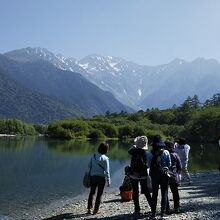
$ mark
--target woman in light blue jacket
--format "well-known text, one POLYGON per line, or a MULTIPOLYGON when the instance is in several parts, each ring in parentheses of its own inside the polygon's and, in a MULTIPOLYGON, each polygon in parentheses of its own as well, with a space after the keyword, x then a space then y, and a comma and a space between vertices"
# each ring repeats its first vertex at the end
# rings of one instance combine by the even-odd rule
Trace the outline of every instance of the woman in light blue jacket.
POLYGON ((98 148, 98 152, 96 153, 92 156, 88 167, 90 171, 91 179, 91 184, 89 196, 88 201, 88 214, 91 214, 91 210, 93 207, 93 200, 96 190, 98 188, 97 192, 93 214, 98 214, 99 212, 99 208, 101 201, 101 199, 106 181, 107 179, 107 185, 110 186, 111 182, 110 176, 109 159, 105 154, 108 152, 109 146, 107 143, 101 143, 98 148))

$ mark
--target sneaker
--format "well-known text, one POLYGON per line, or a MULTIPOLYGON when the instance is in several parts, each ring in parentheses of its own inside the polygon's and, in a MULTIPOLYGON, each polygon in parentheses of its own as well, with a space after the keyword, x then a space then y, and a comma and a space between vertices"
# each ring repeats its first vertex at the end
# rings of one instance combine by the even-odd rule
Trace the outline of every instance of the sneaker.
POLYGON ((93 212, 93 216, 94 215, 102 213, 98 210, 94 210, 93 212))
POLYGON ((168 219, 168 216, 165 214, 161 214, 161 219, 168 219))
POLYGON ((172 213, 173 212, 169 209, 165 211, 166 216, 167 215, 171 215, 172 213))
POLYGON ((136 217, 140 217, 141 215, 140 211, 136 211, 132 214, 136 217))
POLYGON ((87 214, 91 214, 91 209, 88 209, 87 212, 87 214))
POLYGON ((156 214, 152 213, 150 217, 151 220, 155 220, 156 218, 156 214))

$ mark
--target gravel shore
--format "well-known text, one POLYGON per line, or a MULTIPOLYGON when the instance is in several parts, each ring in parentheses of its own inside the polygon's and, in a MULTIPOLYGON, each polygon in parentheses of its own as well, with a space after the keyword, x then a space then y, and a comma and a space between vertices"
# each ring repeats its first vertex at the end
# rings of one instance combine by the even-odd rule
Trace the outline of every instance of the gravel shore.
MULTIPOLYGON (((121 203, 118 189, 113 190, 113 189, 106 188, 103 197, 100 209, 101 213, 97 215, 86 215, 87 210, 86 208, 87 204, 88 190, 85 190, 85 193, 77 198, 63 198, 46 206, 41 206, 35 207, 29 211, 24 211, 22 215, 17 213, 10 213, 11 217, 0 215, 0 220, 67 220, 72 219, 76 220, 89 219, 110 220, 119 219, 119 220, 126 219, 149 219, 150 215, 150 210, 147 204, 146 198, 142 195, 140 195, 140 202, 143 215, 137 218, 133 214, 134 208, 133 201, 121 203)), ((174 220, 175 219, 182 219, 180 220, 192 219, 203 220, 220 219, 220 172, 218 171, 211 172, 191 174, 193 183, 191 185, 183 184, 180 188, 179 186, 181 213, 177 214, 171 214, 168 219, 174 220)), ((173 206, 172 196, 169 191, 169 195, 171 210, 173 206)), ((158 202, 158 214, 160 211, 160 196, 158 202)), ((157 219, 159 219, 159 215, 157 215, 157 219)))
MULTIPOLYGON (((177 214, 171 214, 168 219, 213 219, 220 219, 220 172, 214 170, 214 172, 191 174, 193 183, 190 185, 184 184, 180 187, 181 207, 181 213, 177 214)), ((149 219, 149 211, 150 211, 145 198, 143 195, 140 195, 140 202, 142 210, 143 216, 138 218, 132 215, 134 210, 133 201, 121 203, 118 189, 113 192, 104 193, 103 197, 103 201, 100 208, 101 213, 97 215, 89 215, 85 214, 87 210, 86 211, 87 200, 85 199, 77 202, 71 203, 60 204, 55 210, 47 210, 48 213, 42 212, 32 219, 54 220, 75 219, 104 219, 108 220, 119 219, 149 219)), ((170 201, 171 209, 173 205, 172 199, 171 193, 169 197, 170 201)), ((160 199, 157 205, 160 206, 160 199)), ((160 210, 158 206, 158 214, 160 210)), ((157 217, 159 220, 159 215, 157 217)))

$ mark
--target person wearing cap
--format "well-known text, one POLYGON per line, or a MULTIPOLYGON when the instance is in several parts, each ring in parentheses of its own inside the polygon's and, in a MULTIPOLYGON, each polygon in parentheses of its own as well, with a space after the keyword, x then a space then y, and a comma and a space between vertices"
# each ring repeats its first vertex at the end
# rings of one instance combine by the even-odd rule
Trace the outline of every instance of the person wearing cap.
POLYGON ((189 186, 192 183, 190 175, 188 171, 188 164, 189 156, 189 152, 191 148, 187 143, 186 145, 186 139, 184 138, 179 138, 178 143, 175 149, 175 151, 178 155, 180 158, 182 166, 182 168, 181 172, 182 176, 186 176, 188 180, 189 186))
POLYGON ((165 213, 167 205, 168 187, 168 172, 171 165, 171 160, 169 152, 165 149, 166 145, 165 144, 162 140, 160 135, 155 135, 153 139, 152 147, 152 151, 151 152, 153 156, 151 161, 150 168, 150 173, 152 180, 152 186, 153 190, 152 195, 152 214, 151 218, 154 219, 156 218, 156 214, 157 200, 159 187, 160 185, 161 191, 161 212, 160 214, 162 219, 165 219, 166 217, 165 213))
MULTIPOLYGON (((169 151, 171 159, 171 163, 170 172, 171 177, 169 179, 169 185, 173 196, 174 206, 174 211, 175 213, 179 213, 180 211, 180 204, 179 200, 180 200, 178 188, 179 184, 179 178, 178 178, 182 168, 181 162, 179 156, 175 152, 174 148, 174 144, 172 141, 168 140, 165 142, 168 152, 169 151)), ((169 200, 167 196, 167 203, 166 212, 169 213, 170 213, 170 211, 169 200)))
POLYGON ((147 182, 149 165, 148 163, 150 154, 148 150, 148 140, 146 136, 139 136, 135 138, 133 147, 129 149, 128 153, 131 155, 131 163, 130 168, 131 166, 131 171, 130 175, 133 191, 134 215, 140 215, 139 193, 139 183, 141 186, 141 193, 144 194, 147 200, 150 207, 151 209, 152 205, 152 200, 150 192, 148 188, 147 182), (138 167, 140 166, 141 168, 138 167))

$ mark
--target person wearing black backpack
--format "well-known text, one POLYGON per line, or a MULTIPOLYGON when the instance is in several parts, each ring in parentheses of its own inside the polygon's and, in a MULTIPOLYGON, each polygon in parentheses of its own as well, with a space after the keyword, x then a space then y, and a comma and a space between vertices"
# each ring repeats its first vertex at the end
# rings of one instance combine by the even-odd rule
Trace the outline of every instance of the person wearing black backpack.
POLYGON ((170 155, 168 151, 164 149, 166 146, 159 135, 155 135, 153 139, 152 147, 152 151, 151 152, 153 156, 151 161, 150 168, 150 173, 152 180, 152 186, 153 190, 152 197, 152 214, 151 218, 156 220, 156 214, 157 200, 159 187, 160 185, 161 191, 161 211, 160 216, 161 214, 161 219, 163 219, 167 218, 166 214, 165 213, 167 205, 168 187, 168 172, 171 165, 171 160, 170 155))
POLYGON ((135 215, 139 216, 140 214, 139 193, 139 182, 141 186, 141 193, 145 195, 147 200, 150 207, 151 209, 152 205, 152 200, 149 189, 148 189, 147 185, 148 167, 149 169, 148 162, 148 157, 149 153, 147 150, 148 148, 147 143, 148 145, 148 140, 146 136, 140 136, 135 138, 135 141, 134 139, 135 144, 128 152, 131 156, 130 170, 130 175, 133 191, 134 212, 135 215))

